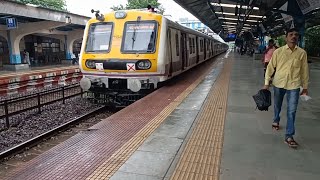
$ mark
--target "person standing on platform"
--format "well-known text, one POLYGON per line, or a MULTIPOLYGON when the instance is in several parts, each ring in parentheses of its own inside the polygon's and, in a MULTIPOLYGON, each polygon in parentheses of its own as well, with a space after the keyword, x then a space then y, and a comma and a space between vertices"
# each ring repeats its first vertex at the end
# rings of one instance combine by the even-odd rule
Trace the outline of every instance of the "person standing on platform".
POLYGON ((26 63, 30 66, 31 65, 30 61, 29 52, 28 53, 25 49, 24 52, 24 63, 26 63))
POLYGON ((298 144, 293 137, 295 133, 295 124, 296 112, 300 95, 307 95, 308 93, 309 71, 306 51, 299 47, 297 45, 299 34, 297 29, 294 28, 287 31, 286 36, 286 45, 275 50, 269 63, 266 70, 265 79, 265 84, 263 89, 269 89, 269 83, 271 79, 272 74, 275 72, 273 80, 274 92, 274 116, 272 125, 272 129, 279 130, 280 114, 282 106, 283 99, 285 94, 287 99, 287 121, 285 137, 285 141, 289 146, 294 148, 298 146, 298 144), (300 85, 303 89, 300 94, 300 85))
POLYGON ((265 78, 265 73, 268 65, 273 53, 277 48, 274 43, 274 40, 272 39, 270 39, 268 43, 268 46, 264 53, 263 59, 264 69, 264 76, 265 78))
POLYGON ((75 65, 77 63, 77 59, 74 53, 71 53, 72 65, 75 65))

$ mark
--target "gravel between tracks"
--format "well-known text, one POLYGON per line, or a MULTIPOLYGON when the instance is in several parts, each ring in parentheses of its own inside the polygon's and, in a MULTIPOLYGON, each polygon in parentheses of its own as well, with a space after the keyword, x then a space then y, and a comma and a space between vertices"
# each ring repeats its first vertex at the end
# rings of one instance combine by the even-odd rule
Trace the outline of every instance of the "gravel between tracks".
MULTIPOLYGON (((62 104, 62 102, 58 102, 44 107, 42 113, 38 114, 34 111, 25 112, 10 118, 11 128, 0 132, 0 152, 1 152, 32 138, 67 122, 71 119, 82 115, 89 111, 93 110, 99 106, 79 97, 75 97, 66 101, 66 104, 62 104)), ((2 118, 0 121, 0 126, 3 127, 5 122, 2 118)))

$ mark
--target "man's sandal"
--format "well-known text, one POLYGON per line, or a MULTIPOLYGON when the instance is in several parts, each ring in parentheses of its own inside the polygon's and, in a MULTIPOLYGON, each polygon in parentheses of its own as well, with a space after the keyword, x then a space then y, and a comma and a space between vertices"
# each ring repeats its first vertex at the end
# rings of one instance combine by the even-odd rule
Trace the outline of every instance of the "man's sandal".
POLYGON ((289 147, 293 148, 297 148, 298 147, 298 143, 292 138, 288 137, 290 138, 287 138, 285 139, 285 143, 288 144, 289 147))
POLYGON ((275 124, 272 124, 272 129, 279 130, 280 128, 279 123, 275 124))

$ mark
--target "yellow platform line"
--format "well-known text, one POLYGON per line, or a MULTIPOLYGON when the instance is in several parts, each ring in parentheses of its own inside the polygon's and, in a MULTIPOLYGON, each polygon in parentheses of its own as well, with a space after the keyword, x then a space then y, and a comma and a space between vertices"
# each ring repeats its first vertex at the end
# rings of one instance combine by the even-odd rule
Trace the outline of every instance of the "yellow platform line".
POLYGON ((195 126, 188 140, 175 169, 171 177, 171 180, 187 180, 191 179, 198 180, 204 180, 208 179, 217 180, 219 179, 219 173, 221 157, 221 153, 223 142, 224 125, 227 106, 228 86, 229 88, 230 73, 232 65, 232 60, 227 60, 222 72, 211 90, 195 123, 195 126))
POLYGON ((173 101, 167 106, 153 119, 143 128, 132 138, 127 142, 108 159, 101 165, 89 176, 88 176, 87 180, 106 179, 110 179, 115 173, 130 157, 143 143, 160 125, 176 108, 180 104, 199 84, 207 75, 212 69, 215 66, 222 60, 220 59, 213 64, 211 68, 210 68, 185 90, 173 101))

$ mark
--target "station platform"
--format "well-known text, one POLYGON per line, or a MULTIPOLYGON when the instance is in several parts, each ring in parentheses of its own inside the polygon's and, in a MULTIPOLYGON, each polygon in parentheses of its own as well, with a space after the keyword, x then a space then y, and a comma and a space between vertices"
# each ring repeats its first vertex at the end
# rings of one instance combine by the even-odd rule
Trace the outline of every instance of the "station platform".
POLYGON ((11 71, 6 70, 2 69, 0 69, 0 76, 11 76, 15 74, 29 74, 33 72, 41 71, 51 69, 60 68, 64 68, 77 67, 78 65, 58 64, 60 65, 51 65, 35 67, 30 67, 30 68, 25 70, 11 71))
POLYGON ((52 86, 56 84, 60 84, 74 82, 79 82, 82 76, 78 65, 73 66, 67 65, 56 65, 54 66, 36 67, 28 70, 16 71, 17 72, 7 71, 0 71, 0 95, 2 96, 30 91, 34 90, 36 88, 41 88, 49 86, 52 86))
MULTIPOLYGON (((40 180, 49 179, 82 179, 89 180, 93 179, 132 180, 175 180, 179 179, 184 180, 190 179, 199 180, 213 179, 228 180, 283 180, 320 179, 318 168, 320 164, 320 124, 319 93, 320 83, 316 81, 319 76, 320 68, 319 64, 310 64, 311 74, 310 95, 313 99, 307 102, 300 102, 297 114, 295 138, 300 145, 299 149, 291 149, 284 142, 284 128, 275 133, 271 128, 273 108, 267 112, 256 111, 252 97, 263 85, 263 69, 260 61, 254 61, 252 57, 244 56, 232 52, 228 52, 191 70, 179 77, 177 81, 158 90, 97 124, 85 131, 76 135, 37 157, 23 164, 9 172, 1 178, 8 179, 40 180)), ((285 106, 282 115, 281 127, 285 127, 285 106)))

